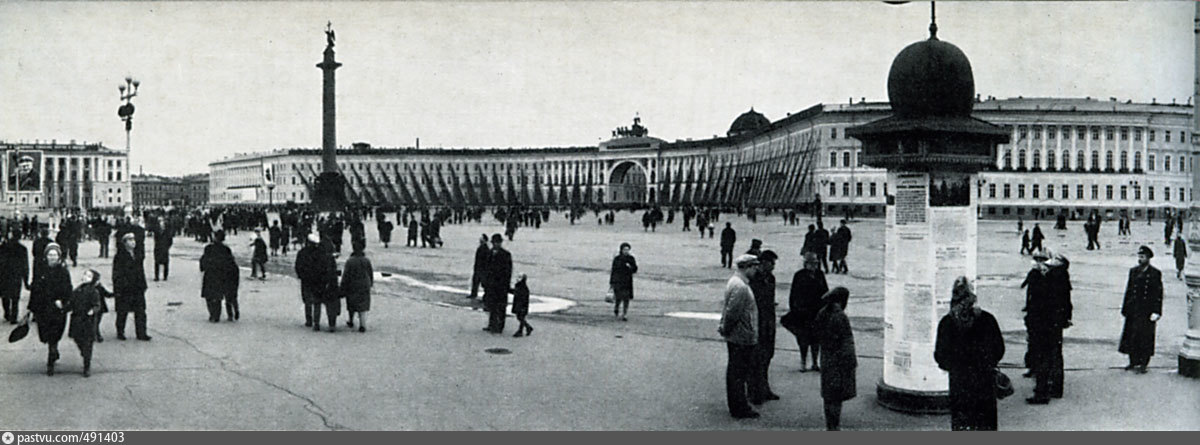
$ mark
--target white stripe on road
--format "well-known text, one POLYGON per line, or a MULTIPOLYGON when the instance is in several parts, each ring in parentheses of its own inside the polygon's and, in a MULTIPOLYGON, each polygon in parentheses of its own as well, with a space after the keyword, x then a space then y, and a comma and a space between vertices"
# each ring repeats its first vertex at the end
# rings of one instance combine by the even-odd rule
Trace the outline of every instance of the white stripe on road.
MULTIPOLYGON (((377 281, 388 282, 399 282, 407 286, 423 288, 428 290, 465 295, 470 295, 469 289, 458 288, 437 284, 427 283, 406 275, 391 273, 386 275, 378 272, 374 275, 377 281)), ((554 297, 530 295, 529 313, 552 313, 567 309, 575 305, 574 301, 554 297)), ((509 304, 511 304, 511 296, 509 296, 509 304)))
POLYGON ((721 320, 721 313, 690 312, 670 312, 665 314, 667 317, 684 318, 710 320, 721 320))

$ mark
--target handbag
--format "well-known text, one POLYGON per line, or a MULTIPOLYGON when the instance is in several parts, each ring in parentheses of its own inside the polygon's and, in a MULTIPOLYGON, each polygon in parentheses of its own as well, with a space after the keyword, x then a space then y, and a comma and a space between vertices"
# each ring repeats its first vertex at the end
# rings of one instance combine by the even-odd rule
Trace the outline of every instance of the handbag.
POLYGON ((613 303, 614 301, 614 291, 611 285, 608 289, 604 298, 605 303, 613 303))
POLYGON ((995 379, 996 400, 1002 400, 1015 393, 1015 390, 1009 377, 997 368, 994 369, 995 379))
POLYGON ((27 336, 30 330, 29 323, 30 317, 30 313, 27 313, 19 322, 17 326, 11 332, 8 339, 9 343, 14 343, 22 339, 27 336))

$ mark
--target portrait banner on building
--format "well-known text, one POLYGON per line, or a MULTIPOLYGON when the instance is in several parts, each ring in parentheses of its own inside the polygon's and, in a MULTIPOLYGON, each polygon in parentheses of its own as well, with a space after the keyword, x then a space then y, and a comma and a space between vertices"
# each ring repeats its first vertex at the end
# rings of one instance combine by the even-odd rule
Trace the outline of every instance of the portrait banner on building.
POLYGON ((7 153, 5 165, 7 178, 6 185, 6 190, 12 192, 41 192, 41 176, 43 155, 42 151, 24 151, 14 150, 7 153))
POLYGON ((261 165, 263 185, 267 186, 271 186, 275 185, 275 177, 274 166, 271 164, 262 163, 261 165))

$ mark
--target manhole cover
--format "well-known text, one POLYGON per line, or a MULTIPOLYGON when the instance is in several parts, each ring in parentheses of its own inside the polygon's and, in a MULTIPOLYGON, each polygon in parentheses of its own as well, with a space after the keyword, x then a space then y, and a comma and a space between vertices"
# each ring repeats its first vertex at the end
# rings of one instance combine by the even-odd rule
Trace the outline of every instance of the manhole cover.
POLYGON ((504 348, 489 348, 484 351, 491 354, 504 355, 511 354, 511 350, 504 348))

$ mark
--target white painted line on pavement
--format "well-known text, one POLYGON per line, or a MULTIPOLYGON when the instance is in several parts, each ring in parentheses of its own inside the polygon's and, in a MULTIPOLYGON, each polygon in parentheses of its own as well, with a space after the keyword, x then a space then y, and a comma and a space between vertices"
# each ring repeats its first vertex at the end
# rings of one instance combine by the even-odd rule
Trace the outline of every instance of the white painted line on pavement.
POLYGON ((709 320, 720 320, 722 314, 718 313, 690 312, 671 312, 664 314, 669 317, 709 320))
MULTIPOLYGON (((386 276, 378 272, 374 275, 376 280, 385 282, 396 281, 411 287, 418 287, 430 290, 465 295, 471 294, 468 289, 457 288, 438 284, 427 283, 406 275, 391 273, 386 276)), ((551 313, 567 309, 575 305, 574 301, 554 297, 530 295, 529 313, 551 313)), ((511 304, 511 294, 508 302, 511 304)))

